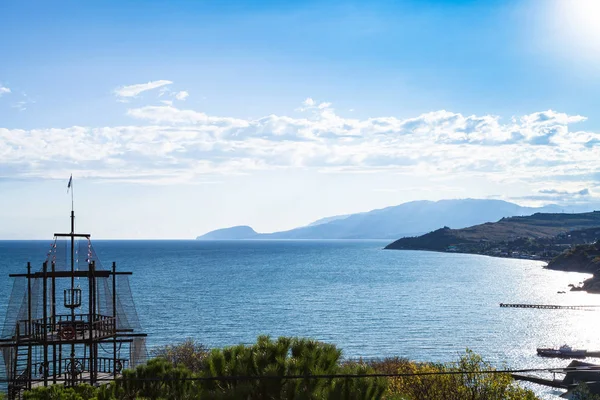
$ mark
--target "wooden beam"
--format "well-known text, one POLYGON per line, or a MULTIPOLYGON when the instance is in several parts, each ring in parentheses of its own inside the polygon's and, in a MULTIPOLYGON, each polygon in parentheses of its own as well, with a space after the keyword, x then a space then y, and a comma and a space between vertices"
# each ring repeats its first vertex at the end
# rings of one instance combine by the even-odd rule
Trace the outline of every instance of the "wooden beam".
POLYGON ((91 234, 80 234, 62 233, 54 233, 54 236, 59 237, 72 237, 70 236, 77 237, 90 238, 91 236, 91 234))
MULTIPOLYGON (((87 278, 89 275, 89 271, 57 271, 53 273, 49 272, 45 275, 49 278, 59 278, 76 277, 80 277, 87 278)), ((43 272, 36 272, 31 274, 9 274, 9 277, 14 278, 24 277, 39 278, 43 278, 44 276, 43 272)), ((103 270, 95 270, 95 276, 99 278, 107 278, 113 274, 111 271, 103 270)), ((115 275, 132 275, 132 272, 116 272, 115 275)))

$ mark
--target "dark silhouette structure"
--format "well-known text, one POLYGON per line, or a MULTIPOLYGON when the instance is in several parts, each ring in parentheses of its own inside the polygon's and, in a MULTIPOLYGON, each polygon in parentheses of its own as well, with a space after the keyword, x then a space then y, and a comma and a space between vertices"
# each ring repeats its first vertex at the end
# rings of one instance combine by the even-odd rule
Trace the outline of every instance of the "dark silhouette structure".
POLYGON ((54 384, 70 386, 82 383, 96 384, 117 377, 124 368, 131 368, 146 361, 147 357, 145 342, 146 334, 142 333, 129 284, 129 272, 118 271, 113 261, 111 268, 104 268, 93 249, 89 234, 75 234, 75 215, 71 211, 71 233, 56 233, 43 265, 36 271, 29 262, 26 273, 10 275, 14 282, 0 339, 0 343, 8 386, 8 399, 20 399, 24 390, 54 384))

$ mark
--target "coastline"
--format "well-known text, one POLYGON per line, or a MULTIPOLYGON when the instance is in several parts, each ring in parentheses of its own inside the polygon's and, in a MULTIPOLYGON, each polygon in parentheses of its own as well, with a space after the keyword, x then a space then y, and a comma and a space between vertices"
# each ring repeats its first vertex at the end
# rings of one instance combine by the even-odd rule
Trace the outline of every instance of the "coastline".
MULTIPOLYGON (((504 258, 525 260, 545 262, 546 264, 545 269, 552 259, 550 258, 541 258, 543 257, 535 258, 522 256, 503 255, 473 252, 455 250, 457 251, 438 250, 423 248, 391 248, 387 246, 382 249, 385 250, 389 250, 412 251, 422 251, 439 253, 452 254, 464 254, 485 256, 495 258, 504 258)), ((579 272, 578 270, 573 272, 579 272)))
POLYGON ((498 255, 473 252, 437 250, 430 249, 408 248, 389 248, 386 246, 385 250, 425 251, 429 252, 453 254, 465 254, 485 256, 495 258, 506 258, 518 260, 540 261, 545 263, 542 268, 549 270, 568 272, 573 272, 593 274, 582 282, 578 282, 577 286, 573 283, 567 283, 570 288, 570 291, 583 291, 592 294, 600 294, 600 273, 597 277, 593 272, 574 263, 569 264, 566 266, 556 267, 561 264, 552 262, 558 258, 553 259, 533 258, 524 255, 520 255, 516 257, 511 255, 498 255))

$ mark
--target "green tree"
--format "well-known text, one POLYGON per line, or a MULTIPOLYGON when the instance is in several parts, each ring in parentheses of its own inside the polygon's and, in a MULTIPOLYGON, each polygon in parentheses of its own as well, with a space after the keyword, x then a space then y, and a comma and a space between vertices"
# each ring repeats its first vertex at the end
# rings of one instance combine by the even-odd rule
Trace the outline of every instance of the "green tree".
POLYGON ((176 366, 163 359, 158 358, 150 360, 146 365, 139 366, 134 370, 125 370, 122 377, 116 380, 113 386, 113 392, 115 397, 121 400, 150 399, 148 400, 168 399, 189 400, 200 399, 201 389, 197 383, 191 380, 193 373, 182 365, 176 366))
MULTIPOLYGON (((337 378, 332 381, 329 397, 331 399, 347 400, 356 399, 381 399, 385 392, 387 386, 387 382, 385 378, 337 378)), ((359 364, 355 365, 345 365, 337 374, 358 375, 371 374, 375 372, 372 368, 364 364, 359 364)))
POLYGON ((351 381, 347 379, 316 379, 310 377, 316 375, 331 375, 368 370, 364 369, 345 369, 340 366, 341 352, 333 345, 307 339, 281 337, 275 341, 267 336, 260 336, 255 344, 249 346, 241 345, 212 350, 206 361, 207 369, 201 373, 201 377, 263 377, 263 379, 221 380, 212 380, 203 382, 203 387, 209 398, 258 400, 267 399, 293 399, 297 400, 308 399, 375 399, 380 398, 385 389, 385 383, 380 380, 356 379, 351 381), (285 376, 294 376, 298 378, 285 378, 285 376), (347 397, 336 397, 341 393, 347 397))

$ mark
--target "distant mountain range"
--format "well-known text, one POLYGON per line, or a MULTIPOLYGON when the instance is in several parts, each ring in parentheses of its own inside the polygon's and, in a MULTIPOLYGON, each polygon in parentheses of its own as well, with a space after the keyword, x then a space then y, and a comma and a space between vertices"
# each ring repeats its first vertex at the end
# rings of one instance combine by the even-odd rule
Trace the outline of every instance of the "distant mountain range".
MULTIPOLYGON (((323 218, 306 226, 285 231, 270 233, 258 233, 248 226, 238 226, 216 230, 197 237, 198 240, 235 240, 258 239, 396 239, 403 237, 419 235, 445 226, 457 229, 498 220, 505 217, 530 215, 536 213, 562 213, 566 207, 551 205, 540 207, 523 207, 514 203, 498 200, 476 199, 459 199, 457 200, 424 201, 415 201, 362 213, 323 218)), ((586 212, 593 211, 593 206, 567 207, 568 211, 586 212)))

